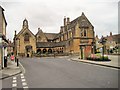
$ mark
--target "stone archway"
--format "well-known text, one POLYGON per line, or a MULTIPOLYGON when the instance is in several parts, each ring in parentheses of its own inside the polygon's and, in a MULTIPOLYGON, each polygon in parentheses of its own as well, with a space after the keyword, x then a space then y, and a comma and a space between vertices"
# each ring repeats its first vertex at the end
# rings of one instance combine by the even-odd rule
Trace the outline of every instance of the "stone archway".
POLYGON ((44 48, 43 50, 43 54, 45 54, 47 51, 48 50, 44 48))
POLYGON ((48 49, 48 53, 51 54, 52 53, 52 49, 48 49))
POLYGON ((41 49, 37 49, 37 54, 41 54, 41 49))
POLYGON ((26 51, 26 55, 27 57, 31 57, 32 55, 32 46, 30 45, 26 45, 28 46, 25 46, 26 51))

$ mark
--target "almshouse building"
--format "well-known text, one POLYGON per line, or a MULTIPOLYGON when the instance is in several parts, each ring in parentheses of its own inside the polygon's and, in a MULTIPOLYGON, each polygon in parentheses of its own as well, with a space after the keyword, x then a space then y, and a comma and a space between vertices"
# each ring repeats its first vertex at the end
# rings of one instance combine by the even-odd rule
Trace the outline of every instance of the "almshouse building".
POLYGON ((36 35, 33 34, 29 29, 28 21, 25 19, 23 22, 22 30, 17 34, 15 34, 15 38, 14 39, 15 45, 14 50, 16 53, 16 54, 24 56, 31 56, 35 54, 39 54, 54 53, 58 54, 62 53, 66 53, 70 54, 70 53, 78 55, 80 55, 80 58, 84 58, 91 54, 92 53, 94 53, 95 42, 94 35, 94 28, 93 26, 87 18, 83 12, 82 15, 72 21, 70 21, 70 18, 68 18, 64 17, 64 22, 63 26, 60 27, 60 32, 58 33, 45 33, 39 28, 38 27, 38 31, 36 35))

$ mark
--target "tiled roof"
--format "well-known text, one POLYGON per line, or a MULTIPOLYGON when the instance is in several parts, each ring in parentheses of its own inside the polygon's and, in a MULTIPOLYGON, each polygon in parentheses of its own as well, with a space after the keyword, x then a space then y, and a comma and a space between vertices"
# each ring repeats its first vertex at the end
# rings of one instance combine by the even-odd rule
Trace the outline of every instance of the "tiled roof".
POLYGON ((107 40, 108 41, 114 41, 118 43, 120 43, 120 34, 118 34, 114 35, 105 37, 107 40))
POLYGON ((37 48, 50 48, 57 47, 61 47, 66 45, 66 41, 61 41, 63 42, 56 42, 58 43, 54 42, 37 42, 36 44, 37 48))
POLYGON ((57 34, 58 33, 44 33, 47 38, 48 39, 53 40, 57 34))
POLYGON ((53 42, 37 42, 36 45, 37 48, 50 48, 54 47, 55 43, 53 42))
POLYGON ((75 26, 79 21, 79 27, 89 27, 91 24, 92 28, 93 26, 84 14, 83 12, 82 15, 70 22, 69 26, 68 24, 68 29, 75 27, 75 26))

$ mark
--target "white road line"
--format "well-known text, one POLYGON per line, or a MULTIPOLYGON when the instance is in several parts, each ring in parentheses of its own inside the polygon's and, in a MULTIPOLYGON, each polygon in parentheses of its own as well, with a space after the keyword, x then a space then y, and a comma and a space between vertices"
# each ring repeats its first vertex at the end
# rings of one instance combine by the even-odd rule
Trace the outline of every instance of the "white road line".
POLYGON ((16 83, 17 81, 18 80, 13 80, 13 83, 16 83))
POLYGON ((21 79, 25 78, 23 77, 25 76, 21 76, 21 79))
POLYGON ((28 88, 28 86, 24 86, 26 87, 22 87, 24 88, 28 88))
POLYGON ((16 80, 16 77, 13 77, 14 80, 16 80))
POLYGON ((28 84, 25 82, 23 82, 22 85, 25 86, 28 84))
POLYGON ((23 76, 23 74, 19 74, 22 76, 23 76))
POLYGON ((19 65, 20 64, 22 68, 22 72, 25 73, 25 69, 21 63, 19 61, 19 65))
POLYGON ((16 82, 15 84, 12 84, 12 87, 17 87, 17 86, 16 82))
POLYGON ((26 80, 23 73, 19 75, 21 75, 21 80, 23 88, 26 89, 28 88, 26 81, 26 80))
POLYGON ((27 80, 23 79, 20 81, 24 82, 27 80))

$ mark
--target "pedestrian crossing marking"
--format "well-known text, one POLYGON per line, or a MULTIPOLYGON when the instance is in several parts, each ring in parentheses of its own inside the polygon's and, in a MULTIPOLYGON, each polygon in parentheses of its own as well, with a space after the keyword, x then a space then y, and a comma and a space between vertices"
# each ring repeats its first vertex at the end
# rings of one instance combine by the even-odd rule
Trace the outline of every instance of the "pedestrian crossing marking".
POLYGON ((16 82, 15 84, 12 84, 12 87, 16 87, 17 86, 16 82))
POLYGON ((17 81, 18 80, 13 80, 13 83, 16 83, 17 81))
POLYGON ((25 86, 28 84, 25 82, 23 82, 22 85, 25 86))
POLYGON ((14 81, 16 78, 17 77, 13 77, 14 81))
POLYGON ((22 87, 24 88, 28 88, 28 86, 24 86, 26 87, 22 87))
POLYGON ((23 77, 25 76, 21 76, 21 79, 25 78, 23 77))
POLYGON ((24 79, 22 79, 22 82, 27 81, 24 79))
POLYGON ((22 76, 23 76, 23 74, 19 74, 22 76))

